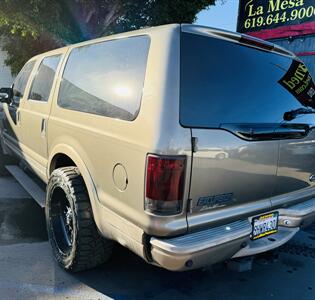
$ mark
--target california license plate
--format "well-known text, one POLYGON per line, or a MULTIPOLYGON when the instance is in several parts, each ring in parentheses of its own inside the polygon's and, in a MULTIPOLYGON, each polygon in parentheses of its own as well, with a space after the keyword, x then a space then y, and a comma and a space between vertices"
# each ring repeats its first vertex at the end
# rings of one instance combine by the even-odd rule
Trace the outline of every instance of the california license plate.
POLYGON ((252 230, 251 239, 254 240, 276 233, 278 230, 278 219, 279 213, 277 212, 273 212, 268 214, 258 216, 253 218, 252 221, 252 230))

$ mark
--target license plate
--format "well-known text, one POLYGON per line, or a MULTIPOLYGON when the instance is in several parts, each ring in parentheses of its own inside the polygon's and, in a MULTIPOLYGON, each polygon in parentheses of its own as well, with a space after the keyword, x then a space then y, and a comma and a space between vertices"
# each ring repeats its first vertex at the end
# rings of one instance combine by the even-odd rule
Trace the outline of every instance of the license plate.
POLYGON ((268 214, 258 216, 253 218, 252 221, 252 230, 251 239, 254 240, 276 233, 278 230, 278 219, 279 213, 277 212, 273 212, 268 214))

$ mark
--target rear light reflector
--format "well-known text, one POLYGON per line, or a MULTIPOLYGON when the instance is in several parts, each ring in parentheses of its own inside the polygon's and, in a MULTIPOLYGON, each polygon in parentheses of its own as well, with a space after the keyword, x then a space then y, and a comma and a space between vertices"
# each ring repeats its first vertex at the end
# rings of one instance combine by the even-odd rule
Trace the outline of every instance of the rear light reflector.
POLYGON ((182 208, 184 187, 185 173, 186 158, 183 156, 170 157, 166 156, 148 155, 147 160, 146 180, 145 203, 145 210, 151 213, 166 215, 181 213, 182 208))

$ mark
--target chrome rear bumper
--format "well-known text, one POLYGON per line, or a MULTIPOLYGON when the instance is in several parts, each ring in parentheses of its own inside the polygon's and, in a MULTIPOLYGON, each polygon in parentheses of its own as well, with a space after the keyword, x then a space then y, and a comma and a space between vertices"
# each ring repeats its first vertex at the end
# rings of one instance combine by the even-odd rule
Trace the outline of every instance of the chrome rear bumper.
POLYGON ((175 271, 181 271, 195 269, 216 263, 227 259, 252 255, 270 250, 279 247, 291 239, 301 227, 308 225, 315 221, 315 198, 286 208, 278 209, 279 213, 279 229, 277 233, 267 237, 253 241, 249 238, 252 230, 251 219, 237 221, 232 223, 217 227, 172 238, 158 238, 152 237, 150 241, 151 245, 151 254, 155 263, 167 269, 175 271))
POLYGON ((295 205, 283 209, 279 209, 279 225, 285 226, 288 227, 306 227, 315 221, 315 199, 312 199, 307 201, 299 203, 295 205))

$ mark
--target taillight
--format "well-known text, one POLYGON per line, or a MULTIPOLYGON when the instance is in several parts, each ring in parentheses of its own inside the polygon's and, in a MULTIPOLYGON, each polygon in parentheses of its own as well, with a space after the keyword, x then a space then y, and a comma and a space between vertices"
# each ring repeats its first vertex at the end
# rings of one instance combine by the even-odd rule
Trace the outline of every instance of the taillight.
POLYGON ((147 160, 146 180, 145 203, 145 210, 152 213, 159 214, 176 214, 181 212, 182 208, 185 176, 185 165, 186 161, 185 157, 181 156, 172 157, 166 156, 148 155, 147 160))

